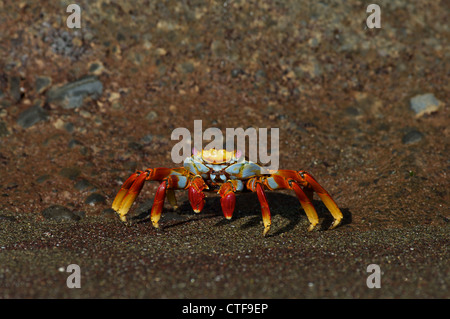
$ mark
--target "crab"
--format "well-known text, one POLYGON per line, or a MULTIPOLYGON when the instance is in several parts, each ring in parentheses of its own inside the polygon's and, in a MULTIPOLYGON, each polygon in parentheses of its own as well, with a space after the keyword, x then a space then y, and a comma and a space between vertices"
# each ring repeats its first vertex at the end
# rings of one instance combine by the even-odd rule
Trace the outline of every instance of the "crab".
POLYGON ((264 227, 263 233, 265 237, 271 228, 271 215, 266 197, 265 190, 289 189, 294 191, 310 223, 307 231, 312 231, 319 222, 317 213, 312 203, 314 191, 318 195, 335 219, 329 229, 332 229, 339 225, 343 217, 342 213, 335 202, 329 194, 316 180, 312 175, 302 170, 264 170, 262 166, 245 159, 240 151, 232 151, 211 149, 198 151, 193 148, 193 155, 184 160, 183 167, 173 168, 148 168, 143 171, 138 170, 134 173, 123 183, 113 202, 112 207, 119 215, 122 221, 127 221, 126 216, 146 181, 160 181, 151 210, 150 218, 154 228, 159 228, 159 223, 166 196, 172 206, 177 207, 174 190, 188 190, 189 201, 195 213, 201 212, 205 203, 205 191, 216 192, 220 195, 221 208, 226 219, 231 219, 235 208, 236 198, 236 193, 246 191, 256 192, 261 208, 264 227))

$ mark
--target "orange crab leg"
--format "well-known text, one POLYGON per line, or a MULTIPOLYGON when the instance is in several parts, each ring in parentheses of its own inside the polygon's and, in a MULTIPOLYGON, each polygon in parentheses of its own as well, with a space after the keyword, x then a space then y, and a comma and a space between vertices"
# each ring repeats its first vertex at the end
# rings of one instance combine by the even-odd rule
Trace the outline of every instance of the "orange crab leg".
POLYGON ((127 193, 129 189, 137 178, 142 172, 138 171, 130 176, 122 185, 113 202, 112 207, 115 211, 118 211, 122 202, 123 199, 127 193))
POLYGON ((128 189, 125 195, 122 194, 128 185, 122 186, 122 187, 113 204, 113 208, 117 211, 122 221, 126 221, 126 216, 131 206, 142 189, 146 178, 148 174, 142 173, 135 173, 123 184, 127 184, 131 178, 132 180, 132 184, 128 189), (120 206, 116 209, 115 209, 118 205, 120 199, 120 206), (133 175, 137 175, 134 179, 133 175))
POLYGON ((326 190, 315 180, 313 176, 306 172, 300 170, 299 174, 318 195, 319 196, 334 218, 335 219, 333 223, 330 228, 331 229, 335 228, 339 224, 343 217, 342 213, 335 202, 326 190))
POLYGON ((266 235, 270 229, 271 223, 271 216, 270 211, 266 197, 264 191, 262 184, 260 182, 256 182, 256 191, 261 207, 262 215, 264 226, 263 236, 267 236, 266 235))
MULTIPOLYGON (((131 206, 142 189, 145 181, 152 180, 162 180, 168 176, 173 176, 177 177, 177 188, 184 188, 183 181, 178 182, 178 177, 184 177, 184 182, 188 178, 182 175, 188 175, 183 168, 159 168, 151 169, 149 168, 144 171, 138 171, 130 176, 123 184, 113 202, 112 207, 119 214, 121 221, 126 221, 126 215, 130 209, 131 206)), ((173 194, 169 194, 171 203, 175 202, 173 194)))
POLYGON ((316 192, 335 219, 330 229, 334 228, 339 224, 343 217, 342 213, 327 191, 316 181, 312 175, 304 171, 284 170, 279 170, 269 177, 262 178, 266 187, 270 189, 278 189, 282 188, 294 190, 311 224, 308 230, 312 230, 317 223, 317 213, 312 205, 313 191, 316 192), (303 186, 303 189, 299 186, 303 186))
POLYGON ((310 227, 309 225, 308 231, 312 231, 319 221, 317 213, 313 205, 311 200, 296 182, 292 183, 291 187, 295 192, 301 204, 301 205, 305 212, 310 222, 310 227))
POLYGON ((264 237, 269 232, 271 224, 271 215, 267 200, 264 191, 264 181, 265 177, 256 177, 249 179, 245 187, 253 192, 256 192, 261 206, 262 217, 264 225, 264 229, 263 233, 264 237))
POLYGON ((203 209, 205 202, 205 195, 203 192, 204 189, 208 189, 208 187, 205 183, 203 179, 200 175, 195 175, 190 182, 189 186, 188 195, 191 206, 193 209, 195 213, 199 213, 203 209))
POLYGON ((151 213, 151 219, 152 223, 155 228, 159 228, 159 222, 164 205, 165 198, 167 193, 169 200, 175 200, 175 195, 173 194, 173 190, 178 188, 185 188, 187 184, 185 181, 182 181, 179 175, 170 175, 165 178, 162 181, 156 192, 154 201, 152 206, 151 213), (173 199, 169 198, 173 195, 173 199))

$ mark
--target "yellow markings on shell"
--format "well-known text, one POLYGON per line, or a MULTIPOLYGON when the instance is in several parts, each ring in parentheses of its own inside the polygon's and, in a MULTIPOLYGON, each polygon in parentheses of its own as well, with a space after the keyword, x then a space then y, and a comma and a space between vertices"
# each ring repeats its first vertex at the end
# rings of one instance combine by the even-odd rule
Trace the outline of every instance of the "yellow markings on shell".
POLYGON ((213 149, 206 150, 202 150, 202 154, 201 155, 203 160, 208 163, 214 163, 214 164, 218 163, 222 163, 229 162, 234 159, 235 159, 235 151, 228 151, 221 149, 222 150, 217 150, 213 148, 213 149))

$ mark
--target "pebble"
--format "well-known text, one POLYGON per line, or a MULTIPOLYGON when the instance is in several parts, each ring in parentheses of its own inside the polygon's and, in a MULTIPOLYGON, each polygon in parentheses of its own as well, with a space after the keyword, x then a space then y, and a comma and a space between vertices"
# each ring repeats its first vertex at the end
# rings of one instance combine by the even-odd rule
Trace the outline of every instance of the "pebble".
POLYGON ((442 106, 442 102, 437 99, 432 93, 428 93, 421 95, 417 95, 410 99, 410 106, 412 110, 416 113, 416 117, 420 117, 426 114, 430 114, 430 113, 438 111, 441 106, 442 106))
POLYGON ((74 82, 69 83, 60 87, 52 87, 47 93, 47 103, 53 103, 62 107, 65 109, 71 109, 81 107, 85 98, 88 97, 95 99, 98 99, 101 95, 103 91, 103 85, 96 76, 88 76, 78 80, 74 82))
POLYGON ((231 76, 234 78, 238 77, 239 75, 244 74, 244 71, 243 70, 239 68, 234 68, 236 69, 231 70, 231 76))
POLYGON ((74 127, 75 128, 73 123, 67 122, 69 123, 65 123, 64 126, 64 128, 67 132, 72 133, 74 131, 74 127))
POLYGON ((81 146, 83 145, 79 140, 73 139, 69 141, 68 146, 69 148, 73 148, 77 146, 81 146))
POLYGON ((9 91, 10 95, 13 100, 14 103, 16 103, 21 99, 20 82, 20 77, 18 76, 11 76, 9 79, 9 91))
POLYGON ((412 130, 411 130, 403 136, 402 141, 403 144, 407 145, 416 143, 422 140, 424 136, 421 132, 415 129, 414 129, 412 130))
POLYGON ((80 191, 88 190, 94 190, 96 189, 88 180, 84 179, 80 179, 79 182, 78 180, 74 186, 74 188, 80 191))
POLYGON ((61 205, 52 205, 52 206, 45 208, 41 213, 44 218, 48 220, 63 221, 78 221, 82 218, 81 214, 73 212, 67 208, 61 205))
POLYGON ((88 66, 88 71, 90 74, 97 75, 101 75, 105 70, 105 69, 102 63, 98 61, 93 61, 95 62, 91 62, 88 66))
POLYGON ((42 93, 50 87, 52 82, 51 78, 46 76, 40 76, 36 78, 35 83, 35 88, 37 93, 40 94, 42 93))
POLYGON ((146 115, 146 119, 150 122, 154 122, 157 119, 158 115, 155 111, 151 111, 146 115))
POLYGON ((149 143, 154 139, 154 135, 152 134, 149 134, 145 135, 145 136, 141 138, 140 142, 144 143, 145 144, 149 143))
POLYGON ((51 177, 51 175, 47 174, 43 174, 45 175, 42 175, 36 178, 35 182, 36 180, 36 182, 41 184, 42 183, 50 179, 51 177))
POLYGON ((59 175, 70 179, 73 180, 77 178, 81 173, 81 171, 79 168, 75 167, 65 167, 60 170, 59 175))
POLYGON ((101 214, 103 217, 110 218, 116 218, 117 214, 112 208, 107 208, 103 210, 101 214))
POLYGON ((187 61, 188 62, 179 63, 178 65, 178 69, 184 74, 192 73, 195 69, 195 67, 191 62, 187 61))
POLYGON ((92 193, 86 198, 85 203, 90 205, 101 204, 105 204, 106 202, 106 198, 102 195, 98 193, 92 193))
POLYGON ((22 126, 24 128, 28 128, 41 121, 43 121, 47 119, 47 112, 38 105, 37 104, 35 105, 30 107, 21 113, 18 117, 17 121, 16 121, 18 125, 22 126))
POLYGON ((354 117, 361 115, 361 111, 357 108, 352 106, 345 108, 346 115, 347 114, 354 117))
POLYGON ((5 122, 1 121, 0 122, 0 137, 5 136, 9 134, 9 132, 5 122))

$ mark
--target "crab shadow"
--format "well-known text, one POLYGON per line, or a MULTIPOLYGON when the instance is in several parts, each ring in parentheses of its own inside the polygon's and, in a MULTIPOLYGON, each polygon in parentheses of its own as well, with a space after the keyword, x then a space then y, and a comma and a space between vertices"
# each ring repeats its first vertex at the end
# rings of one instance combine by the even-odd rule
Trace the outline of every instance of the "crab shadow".
MULTIPOLYGON (((272 221, 272 230, 267 237, 277 236, 292 230, 300 223, 305 223, 309 225, 308 219, 299 202, 296 196, 287 194, 280 192, 266 192, 266 196, 271 212, 272 219, 278 215, 287 221, 284 226, 279 227, 272 221)), ((194 213, 186 196, 179 197, 179 207, 175 209, 166 205, 162 214, 162 221, 166 222, 170 221, 162 228, 166 229, 199 220, 215 218, 219 216, 223 217, 221 207, 219 196, 208 194, 202 212, 198 214, 194 213)), ((247 229, 255 227, 261 227, 262 219, 260 205, 256 193, 237 193, 235 211, 231 220, 223 219, 217 222, 214 226, 219 227, 232 224, 243 218, 249 219, 240 226, 241 229, 247 229)), ((317 212, 319 219, 319 224, 315 230, 325 230, 330 227, 334 220, 331 214, 321 200, 313 200, 313 204, 317 212)), ((149 200, 140 205, 138 209, 138 214, 131 219, 135 222, 140 223, 148 223, 153 199, 149 200)), ((343 219, 338 227, 352 223, 352 213, 346 208, 340 208, 343 215, 343 219)))

